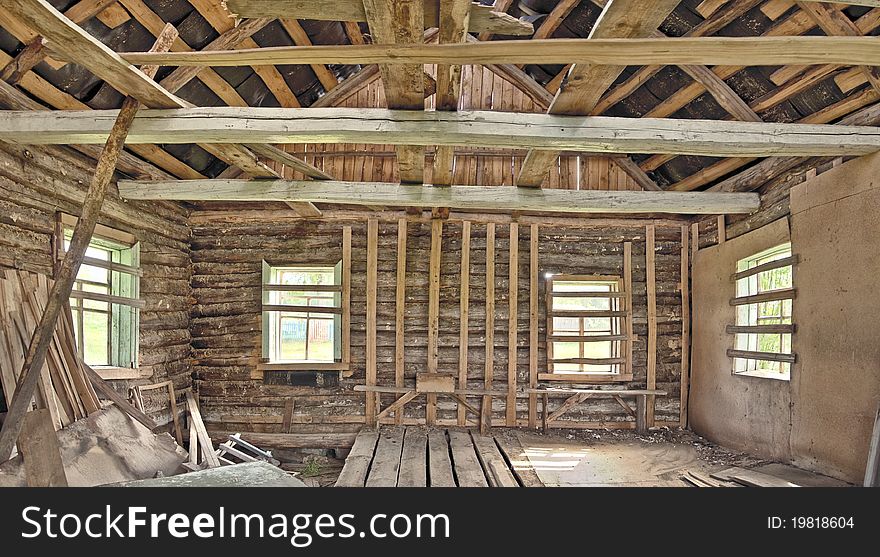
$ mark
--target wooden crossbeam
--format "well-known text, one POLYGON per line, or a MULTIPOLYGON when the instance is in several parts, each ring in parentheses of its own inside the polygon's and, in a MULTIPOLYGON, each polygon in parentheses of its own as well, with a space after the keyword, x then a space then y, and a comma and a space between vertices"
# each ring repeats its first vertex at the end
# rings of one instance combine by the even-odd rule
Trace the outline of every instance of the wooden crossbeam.
MULTIPOLYGON (((652 34, 678 4, 676 0, 654 0, 647 2, 636 0, 614 0, 605 6, 584 45, 590 44, 616 37, 635 38, 652 34)), ((625 68, 625 61, 615 65, 597 66, 595 60, 591 62, 570 58, 560 63, 580 63, 572 66, 548 110, 548 114, 566 114, 571 115, 591 113, 603 94, 614 82, 625 68)), ((546 177, 548 170, 558 156, 558 151, 529 151, 516 179, 517 186, 540 186, 546 177)))
MULTIPOLYGON (((274 143, 365 143, 407 145, 457 145, 520 149, 524 148, 606 153, 665 153, 728 157, 754 156, 844 156, 869 154, 880 149, 880 130, 872 126, 784 124, 723 121, 560 116, 489 111, 435 112, 348 108, 322 109, 295 109, 218 107, 174 110, 148 110, 138 115, 129 136, 129 143, 274 143)), ((88 111, 27 112, 11 111, 0 113, 0 140, 31 144, 87 144, 104 142, 118 111, 114 110, 88 111)))
POLYGON ((749 213, 758 208, 758 196, 754 194, 720 194, 668 192, 570 190, 505 189, 489 186, 422 187, 372 182, 252 181, 215 179, 191 181, 119 181, 120 194, 127 199, 156 199, 202 201, 304 201, 373 206, 440 207, 514 211, 544 211, 574 213, 661 213, 694 214, 749 213))
MULTIPOLYGON (((618 39, 553 39, 522 41, 517 40, 454 44, 413 44, 329 45, 253 48, 239 50, 160 53, 132 52, 118 53, 121 58, 133 64, 156 64, 174 66, 235 66, 297 64, 388 64, 392 65, 423 64, 561 64, 574 63, 597 67, 610 66, 620 68, 630 65, 676 65, 695 64, 765 66, 796 64, 880 65, 880 54, 875 37, 831 37, 825 36, 767 37, 714 37, 701 37, 618 39)), ((590 113, 577 107, 590 106, 582 101, 573 101, 566 112, 559 103, 558 113, 590 113)), ((574 83, 571 74, 567 81, 574 83)))
MULTIPOLYGON (((231 13, 241 17, 293 17, 300 19, 357 22, 368 22, 368 11, 361 0, 227 0, 225 4, 231 13)), ((496 11, 494 7, 473 3, 473 17, 468 27, 471 32, 488 32, 506 35, 528 36, 533 34, 534 30, 532 25, 501 12, 496 11)), ((440 19, 439 11, 442 4, 441 0, 421 0, 417 11, 423 14, 420 26, 424 28, 438 27, 440 19)))

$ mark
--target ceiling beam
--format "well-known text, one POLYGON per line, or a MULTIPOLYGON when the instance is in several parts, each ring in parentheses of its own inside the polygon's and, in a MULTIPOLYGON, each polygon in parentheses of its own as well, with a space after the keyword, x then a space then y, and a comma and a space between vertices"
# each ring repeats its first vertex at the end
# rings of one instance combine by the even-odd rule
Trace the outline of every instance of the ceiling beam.
MULTIPOLYGON (((529 41, 517 40, 453 44, 317 45, 309 47, 272 47, 226 51, 177 52, 165 53, 123 52, 118 55, 131 64, 153 64, 173 66, 231 66, 301 64, 463 64, 562 64, 573 63, 594 66, 623 67, 627 65, 682 65, 686 64, 756 66, 796 64, 880 65, 879 37, 820 37, 816 36, 762 37, 705 37, 618 39, 550 39, 529 41)), ((55 55, 65 59, 71 57, 62 50, 55 55)), ((582 112, 575 103, 566 109, 582 112)))
MULTIPOLYGON (((796 155, 811 156, 833 155, 838 156, 861 155, 880 150, 880 129, 874 127, 764 123, 683 119, 644 119, 609 117, 585 117, 489 111, 434 112, 352 108, 300 109, 215 107, 172 110, 148 110, 139 114, 129 135, 129 143, 271 143, 365 143, 422 146, 429 145, 491 146, 498 148, 562 150, 597 153, 666 153, 724 157, 796 155)), ((26 144, 87 144, 105 141, 117 110, 91 110, 87 111, 24 112, 0 111, 0 140, 26 144)))
POLYGON ((581 213, 650 213, 705 214, 750 213, 760 207, 758 194, 720 194, 665 192, 569 190, 493 187, 487 186, 452 186, 448 187, 414 186, 372 182, 321 182, 270 180, 266 181, 216 180, 118 182, 121 197, 131 199, 206 201, 292 201, 376 206, 445 207, 456 209, 581 213))
MULTIPOLYGON (((231 13, 241 17, 293 17, 299 19, 358 22, 368 22, 367 11, 362 0, 226 0, 226 6, 231 13)), ((469 24, 468 30, 475 33, 486 32, 516 36, 531 36, 534 31, 532 24, 517 19, 505 13, 496 12, 494 7, 474 3, 472 10, 473 16, 469 24)), ((439 12, 440 0, 422 0, 421 12, 423 13, 420 31, 425 28, 439 28, 439 12)))
MULTIPOLYGON (((678 5, 676 0, 652 0, 648 2, 636 0, 612 0, 607 3, 591 31, 588 39, 579 43, 595 46, 598 41, 628 39, 650 36, 678 5)), ((569 58, 561 63, 575 63, 569 70, 548 110, 548 114, 563 114, 574 115, 591 113, 601 97, 625 69, 627 61, 618 61, 617 65, 594 65, 595 61, 578 60, 569 58)), ((529 151, 514 182, 519 186, 539 187, 546 178, 548 170, 558 158, 558 151, 529 151)))

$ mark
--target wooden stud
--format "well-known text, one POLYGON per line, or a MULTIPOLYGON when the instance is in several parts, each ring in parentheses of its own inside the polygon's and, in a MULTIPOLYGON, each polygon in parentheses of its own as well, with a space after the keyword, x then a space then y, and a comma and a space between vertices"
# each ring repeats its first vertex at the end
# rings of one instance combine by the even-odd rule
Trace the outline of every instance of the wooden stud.
MULTIPOLYGON (((495 223, 488 223, 486 235, 486 270, 485 275, 486 279, 485 324, 485 365, 484 388, 491 392, 494 372, 494 328, 495 306, 495 223)), ((492 395, 484 395, 482 401, 482 409, 481 432, 487 423, 491 423, 492 411, 492 395)))
MULTIPOLYGON (((470 269, 471 221, 463 221, 462 226, 460 284, 460 317, 458 387, 464 389, 468 388, 468 360, 469 338, 469 311, 470 269)), ((466 409, 460 403, 457 408, 457 425, 462 426, 466 425, 466 409)))
MULTIPOLYGON (((443 228, 443 221, 439 219, 433 219, 431 223, 431 245, 429 267, 429 280, 428 335, 427 344, 428 356, 427 369, 428 373, 438 373, 439 332, 439 308, 442 238, 443 228)), ((426 421, 427 425, 433 426, 436 419, 436 409, 437 399, 436 394, 427 394, 426 421)))
POLYGON ((726 240, 726 224, 724 215, 718 215, 717 220, 717 244, 723 244, 726 240))
MULTIPOLYGON (((395 385, 403 388, 405 375, 405 313, 406 291, 406 277, 407 231, 407 219, 398 219, 397 255, 396 284, 395 319, 395 385)), ((403 410, 395 413, 395 423, 402 424, 403 410)))
POLYGON ((342 330, 342 364, 351 365, 351 276, 352 226, 343 226, 342 285, 342 290, 341 301, 343 313, 341 326, 342 330))
POLYGON ((681 283, 682 325, 681 356, 680 395, 680 428, 686 428, 688 424, 688 401, 690 366, 690 342, 691 320, 690 295, 689 287, 690 279, 690 267, 689 256, 690 252, 688 244, 689 232, 687 225, 682 225, 681 232, 681 265, 680 269, 681 283))
MULTIPOLYGON (((656 289, 655 248, 655 228, 652 224, 646 227, 646 273, 648 330, 647 363, 647 389, 651 390, 656 388, 657 342, 657 312, 656 289)), ((654 427, 654 420, 655 400, 654 395, 649 395, 649 400, 645 401, 647 405, 646 423, 648 428, 654 427)))
MULTIPOLYGON (((369 219, 367 229, 366 295, 366 386, 376 385, 377 374, 376 338, 377 334, 377 298, 378 276, 378 221, 374 219, 369 219)), ((365 410, 367 426, 372 427, 376 426, 378 409, 376 402, 378 397, 368 393, 366 395, 365 410)))
MULTIPOLYGON (((530 229, 530 263, 529 270, 530 274, 529 289, 529 388, 534 389, 538 387, 538 356, 539 348, 538 344, 539 296, 539 267, 538 263, 539 239, 538 235, 539 229, 537 224, 531 224, 530 229)), ((528 427, 534 429, 537 425, 537 394, 529 394, 528 427)))
POLYGON ((624 249, 623 274, 625 297, 625 308, 626 312, 625 323, 626 348, 625 357, 625 366, 624 375, 633 375, 633 352, 635 337, 633 327, 633 300, 632 291, 633 287, 632 266, 632 242, 624 242, 624 249))
POLYGON ((517 223, 511 223, 509 230, 509 264, 508 297, 509 302, 508 317, 508 362, 507 383, 506 420, 507 426, 512 427, 516 425, 516 402, 517 376, 518 306, 519 229, 517 223))

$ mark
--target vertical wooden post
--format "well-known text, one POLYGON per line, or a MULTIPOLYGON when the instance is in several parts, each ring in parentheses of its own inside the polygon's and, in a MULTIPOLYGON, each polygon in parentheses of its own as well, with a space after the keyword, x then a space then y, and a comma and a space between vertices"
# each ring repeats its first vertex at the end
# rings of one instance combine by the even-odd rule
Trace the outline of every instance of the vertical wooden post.
MULTIPOLYGON (((647 225, 646 230, 646 274, 648 327, 647 366, 647 389, 655 389, 656 385, 657 330, 656 301, 655 241, 655 225, 647 225)), ((646 423, 649 428, 654 426, 655 400, 655 395, 649 395, 646 401, 647 408, 646 417, 646 423)))
POLYGON ((636 398, 636 431, 640 434, 644 434, 648 433, 647 417, 648 409, 647 401, 648 395, 638 395, 636 398))
MULTIPOLYGON (((55 278, 44 312, 30 342, 21 371, 15 397, 10 401, 9 410, 0 435, 0 462, 8 460, 21 430, 24 416, 30 406, 54 332, 58 318, 69 297, 101 212, 102 205, 114 173, 119 156, 123 149, 125 140, 141 103, 132 97, 126 97, 102 151, 82 207, 81 215, 75 227, 69 248, 55 278)), ((177 30, 169 24, 163 29, 151 50, 155 52, 168 50, 177 37, 177 30)), ((145 67, 141 70, 149 77, 155 76, 158 66, 145 67)))
MULTIPOLYGON (((396 287, 395 334, 395 387, 404 387, 405 363, 405 309, 406 275, 407 231, 407 221, 404 217, 398 220, 396 287)), ((402 407, 399 411, 395 411, 395 423, 402 424, 404 411, 402 407)))
POLYGON ((699 249, 699 223, 693 223, 691 226, 691 258, 694 258, 696 254, 699 249))
POLYGON ((679 425, 683 428, 687 427, 688 419, 688 399, 690 364, 690 343, 691 319, 689 285, 690 273, 689 256, 690 252, 688 244, 689 233, 687 224, 681 226, 681 287, 682 321, 681 358, 680 397, 680 416, 679 425))
MULTIPOLYGON (((377 317, 377 299, 378 235, 378 220, 373 218, 368 220, 367 233, 366 313, 366 376, 365 381, 367 386, 375 386, 377 379, 377 357, 376 353, 377 317)), ((375 393, 367 391, 365 395, 365 410, 367 426, 373 427, 377 425, 377 397, 375 393)))
MULTIPOLYGON (((467 389, 468 369, 469 317, 469 290, 471 222, 463 221, 462 229, 460 284, 460 327, 459 356, 458 389, 467 389)), ((457 425, 462 426, 466 425, 466 408, 459 402, 457 409, 457 425)))
MULTIPOLYGON (((494 362, 494 327, 495 305, 495 223, 487 223, 486 244, 486 275, 485 328, 485 358, 484 389, 492 390, 494 362)), ((482 417, 480 421, 481 430, 491 425, 492 413, 492 395, 484 395, 481 408, 482 417)))
POLYGON ((633 301, 632 290, 633 286, 632 275, 632 242, 624 242, 624 259, 623 266, 626 313, 625 332, 627 338, 626 343, 625 362, 625 374, 633 374, 633 352, 634 342, 633 317, 633 301))
MULTIPOLYGON (((538 224, 532 224, 530 228, 530 265, 529 270, 530 274, 529 309, 529 389, 535 389, 538 385, 538 321, 539 317, 538 292, 539 271, 538 264, 538 224)), ((532 392, 529 396, 528 427, 534 429, 537 425, 537 394, 532 392)))
POLYGON ((718 215, 717 220, 717 230, 718 244, 723 244, 726 240, 726 222, 725 215, 718 215))
POLYGON ((511 427, 516 426, 516 400, 517 378, 517 365, 518 289, 519 229, 517 223, 511 223, 509 233, 509 265, 508 298, 509 302, 508 313, 508 362, 507 385, 506 416, 506 426, 511 427))
MULTIPOLYGON (((432 219, 431 224, 431 246, 429 266, 429 286, 428 329, 428 355, 427 370, 429 374, 438 372, 439 328, 440 265, 441 259, 443 220, 438 219, 432 219)), ((430 426, 435 424, 436 418, 437 395, 433 393, 427 394, 426 423, 430 426)))
MULTIPOLYGON (((351 252, 352 230, 352 226, 346 226, 343 228, 342 289, 341 304, 343 309, 341 330, 342 336, 342 362, 351 366, 351 252)), ((343 375, 350 376, 353 372, 350 368, 343 375)))

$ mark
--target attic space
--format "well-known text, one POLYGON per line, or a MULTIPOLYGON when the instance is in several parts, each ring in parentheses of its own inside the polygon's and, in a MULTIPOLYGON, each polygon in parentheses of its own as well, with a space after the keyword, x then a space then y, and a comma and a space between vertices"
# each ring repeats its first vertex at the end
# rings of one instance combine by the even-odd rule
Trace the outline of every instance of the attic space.
POLYGON ((880 470, 880 298, 875 294, 880 268, 880 2, 743 0, 0 0, 0 486, 237 485, 396 487, 750 486, 877 485, 880 470))

